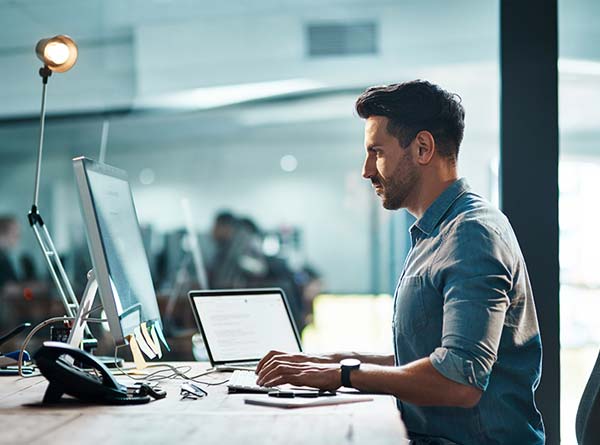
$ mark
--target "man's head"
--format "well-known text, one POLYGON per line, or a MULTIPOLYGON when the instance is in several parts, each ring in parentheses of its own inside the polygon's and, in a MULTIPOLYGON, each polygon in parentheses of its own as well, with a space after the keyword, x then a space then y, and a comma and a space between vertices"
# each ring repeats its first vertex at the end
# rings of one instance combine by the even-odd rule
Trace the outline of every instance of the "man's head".
POLYGON ((438 86, 425 81, 418 80, 394 85, 368 88, 356 101, 356 110, 360 117, 366 119, 365 132, 365 144, 367 155, 363 169, 363 176, 371 180, 387 209, 395 209, 406 207, 421 183, 423 176, 434 168, 455 168, 464 129, 464 111, 459 97, 442 89, 438 86))
POLYGON ((230 242, 233 238, 238 221, 236 217, 231 213, 227 211, 223 211, 216 215, 212 231, 213 239, 219 244, 226 244, 230 242))
POLYGON ((0 248, 2 249, 9 250, 13 249, 18 245, 20 237, 20 228, 18 223, 15 217, 8 215, 4 216, 0 215, 0 248))

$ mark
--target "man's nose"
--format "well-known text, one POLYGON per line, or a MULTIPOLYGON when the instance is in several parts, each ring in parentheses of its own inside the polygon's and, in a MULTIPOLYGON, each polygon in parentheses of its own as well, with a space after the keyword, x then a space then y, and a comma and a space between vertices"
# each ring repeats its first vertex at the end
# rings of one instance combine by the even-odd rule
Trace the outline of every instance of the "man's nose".
POLYGON ((362 171, 362 177, 365 179, 369 179, 373 177, 374 175, 374 164, 370 156, 367 156, 363 164, 362 171))

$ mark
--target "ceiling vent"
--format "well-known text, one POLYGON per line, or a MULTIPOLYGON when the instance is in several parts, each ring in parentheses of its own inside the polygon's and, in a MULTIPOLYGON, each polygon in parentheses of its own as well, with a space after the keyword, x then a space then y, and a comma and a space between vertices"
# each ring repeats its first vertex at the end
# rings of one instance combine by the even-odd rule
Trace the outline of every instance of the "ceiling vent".
POLYGON ((345 23, 328 23, 306 24, 306 32, 308 47, 308 57, 343 56, 377 54, 378 50, 377 39, 377 24, 373 22, 364 22, 345 23))

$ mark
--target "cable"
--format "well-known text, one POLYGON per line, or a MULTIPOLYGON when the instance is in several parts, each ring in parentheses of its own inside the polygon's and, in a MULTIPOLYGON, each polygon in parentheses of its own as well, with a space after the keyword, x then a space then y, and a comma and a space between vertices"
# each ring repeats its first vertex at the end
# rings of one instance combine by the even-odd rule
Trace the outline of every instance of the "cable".
MULTIPOLYGON (((25 339, 19 351, 18 362, 18 375, 21 377, 26 378, 39 376, 41 374, 35 374, 27 375, 23 374, 22 370, 23 362, 23 358, 24 352, 28 344, 31 339, 38 331, 51 324, 61 322, 70 321, 74 321, 76 317, 68 317, 62 316, 60 317, 53 317, 44 321, 40 323, 32 329, 25 339)), ((88 322, 98 322, 96 323, 106 322, 106 319, 86 318, 85 321, 88 322)), ((93 309, 84 314, 84 316, 91 312, 93 309)))
POLYGON ((159 370, 147 375, 145 375, 142 377, 134 377, 126 370, 120 367, 117 359, 118 349, 123 346, 115 346, 114 359, 115 368, 118 369, 121 374, 125 375, 135 381, 154 380, 163 380, 170 379, 176 377, 180 377, 185 376, 184 372, 189 372, 191 369, 191 367, 184 365, 179 367, 175 367, 171 365, 165 364, 156 364, 148 365, 148 368, 163 367, 169 368, 174 374, 167 376, 163 376, 159 378, 155 379, 154 376, 158 375, 166 370, 159 370), (182 372, 178 370, 181 368, 187 368, 187 371, 182 372))
POLYGON ((200 377, 215 372, 214 368, 211 369, 191 377, 187 376, 187 373, 191 371, 192 367, 188 365, 183 365, 178 367, 165 363, 160 363, 148 365, 148 368, 158 368, 163 367, 168 369, 158 370, 142 377, 135 377, 118 365, 117 359, 118 349, 123 346, 116 346, 114 354, 114 363, 116 368, 123 374, 135 381, 160 381, 180 378, 187 381, 191 381, 209 386, 217 386, 228 382, 228 379, 216 382, 211 382, 196 380, 200 377), (171 371, 172 374, 164 376, 159 375, 167 371, 171 371), (181 369, 186 369, 185 371, 181 371, 181 369))
POLYGON ((230 381, 230 378, 216 382, 207 382, 196 380, 200 377, 208 375, 217 372, 221 372, 214 368, 211 368, 194 376, 190 377, 187 378, 191 381, 192 381, 204 384, 208 386, 217 386, 221 385, 230 381))
MULTIPOLYGON (((168 368, 158 370, 142 377, 135 377, 118 365, 118 349, 123 346, 116 346, 114 353, 114 363, 116 368, 123 374, 135 381, 160 381, 180 378, 184 380, 202 384, 209 386, 216 386, 221 385, 229 381, 229 379, 216 382, 201 381, 197 378, 216 372, 216 369, 212 368, 208 370, 191 377, 187 375, 192 369, 190 365, 175 366, 164 363, 160 363, 148 365, 148 368, 168 368), (171 371, 170 375, 161 375, 163 372, 171 371)), ((28 375, 23 374, 23 356, 28 344, 36 333, 48 325, 55 323, 69 321, 74 321, 76 317, 53 317, 42 322, 35 326, 28 334, 19 350, 18 363, 18 375, 23 378, 38 377, 40 373, 28 375)), ((90 318, 84 318, 85 322, 101 323, 106 322, 106 319, 90 318)), ((96 306, 83 314, 84 317, 102 306, 96 306)))
POLYGON ((102 304, 99 304, 89 310, 83 314, 84 317, 91 313, 92 312, 102 308, 103 307, 102 304))

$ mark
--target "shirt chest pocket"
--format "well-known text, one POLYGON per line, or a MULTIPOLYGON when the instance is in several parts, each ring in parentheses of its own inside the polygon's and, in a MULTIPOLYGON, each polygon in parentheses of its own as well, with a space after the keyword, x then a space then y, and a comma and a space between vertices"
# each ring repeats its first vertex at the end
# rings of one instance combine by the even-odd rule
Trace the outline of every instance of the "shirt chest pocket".
POLYGON ((394 323, 397 329, 403 334, 413 334, 417 333, 427 324, 428 318, 425 309, 424 300, 423 277, 419 276, 404 276, 397 290, 394 312, 394 323))

